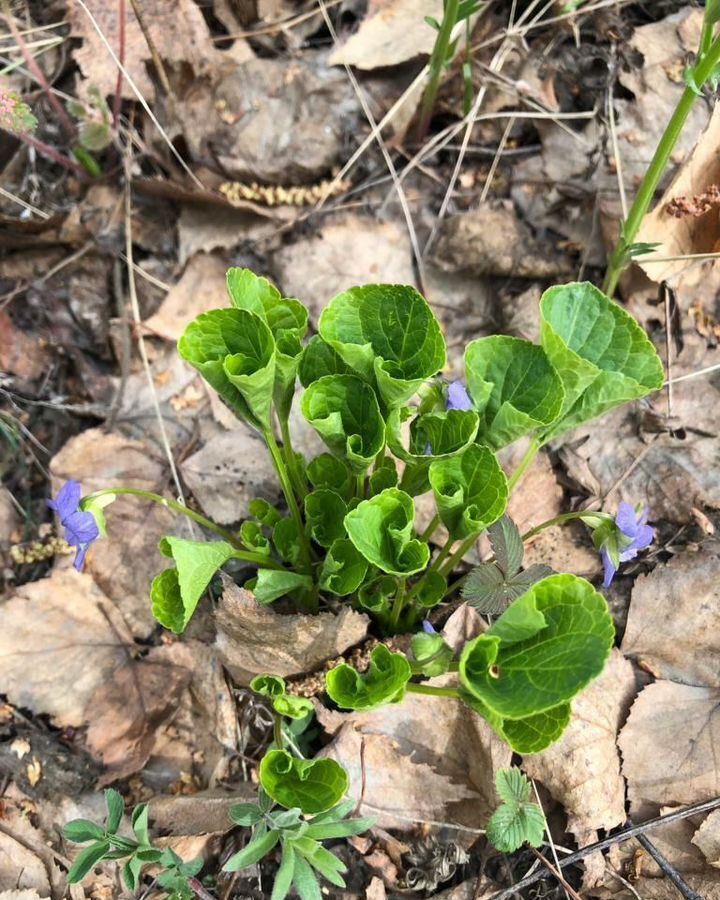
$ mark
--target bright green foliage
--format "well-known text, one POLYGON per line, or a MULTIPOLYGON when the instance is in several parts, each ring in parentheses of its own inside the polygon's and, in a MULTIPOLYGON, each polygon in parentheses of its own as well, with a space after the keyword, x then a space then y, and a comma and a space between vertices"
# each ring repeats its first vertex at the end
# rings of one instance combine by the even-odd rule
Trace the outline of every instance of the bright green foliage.
POLYGON ((347 511, 347 504, 339 494, 329 489, 319 489, 306 496, 305 501, 306 520, 308 524, 314 540, 321 546, 329 549, 335 541, 344 538, 346 533, 343 521, 347 511))
POLYGON ((542 843, 546 826, 544 815, 541 808, 531 800, 532 787, 526 776, 518 769, 514 767, 506 770, 499 770, 496 777, 496 788, 503 802, 490 819, 487 828, 487 837, 495 848, 505 853, 512 853, 526 843, 536 847, 542 843))
POLYGON ((303 387, 307 388, 314 382, 327 375, 351 374, 351 369, 335 349, 324 341, 319 335, 314 335, 304 349, 299 365, 298 376, 303 387))
POLYGON ((342 766, 332 759, 301 760, 295 758, 284 750, 276 749, 271 751, 264 756, 259 769, 260 782, 265 792, 276 802, 288 809, 299 807, 303 812, 311 815, 326 811, 336 805, 348 790, 348 776, 342 766))
POLYGON ((419 673, 429 678, 444 674, 448 671, 453 658, 453 651, 440 634, 431 634, 420 632, 411 638, 411 647, 413 662, 412 668, 415 673, 419 673))
POLYGON ((461 539, 481 532, 502 516, 507 505, 508 489, 506 478, 493 453, 486 447, 474 443, 460 454, 431 462, 429 478, 440 516, 451 537, 461 539))
POLYGON ((385 440, 385 426, 374 390, 355 375, 328 375, 314 382, 304 392, 301 403, 302 413, 319 434, 332 452, 343 458, 355 473, 365 473, 383 447, 385 440))
POLYGON ((345 517, 345 525, 351 542, 369 562, 387 573, 402 576, 414 574, 425 568, 429 559, 429 549, 427 545, 413 537, 414 505, 411 496, 396 488, 389 488, 372 498, 361 503, 345 517))
POLYGON ((337 351, 351 369, 371 384, 376 383, 384 403, 389 407, 399 406, 411 398, 423 382, 433 376, 444 367, 446 359, 445 343, 438 323, 425 299, 412 287, 400 285, 368 285, 349 289, 333 298, 320 316, 319 335, 337 351))
POLYGON ((128 890, 134 892, 138 889, 143 868, 150 864, 160 864, 163 868, 160 877, 166 876, 166 880, 159 883, 169 891, 170 900, 189 900, 193 895, 188 885, 188 877, 195 875, 202 867, 202 859, 185 863, 171 851, 152 847, 148 828, 148 804, 141 804, 134 808, 131 819, 133 838, 118 834, 124 811, 124 801, 117 791, 108 788, 105 792, 107 812, 105 824, 101 826, 91 821, 80 819, 69 822, 63 829, 64 836, 73 843, 90 843, 76 858, 67 876, 70 884, 80 883, 102 860, 125 860, 122 871, 123 880, 128 890))
POLYGON ((361 675, 350 665, 343 663, 329 671, 326 676, 326 684, 328 695, 342 709, 370 710, 390 702, 399 702, 405 694, 405 690, 412 673, 410 665, 403 654, 391 652, 385 645, 380 644, 372 652, 369 670, 365 675, 361 675))
POLYGON ((620 404, 640 398, 662 387, 664 377, 662 364, 648 337, 635 320, 618 305, 589 283, 576 283, 550 288, 541 299, 541 336, 542 346, 562 380, 565 396, 561 416, 548 431, 548 436, 554 436, 598 416, 620 404))
POLYGON ((257 572, 257 577, 253 586, 253 592, 258 603, 268 604, 297 590, 307 589, 312 586, 312 579, 308 576, 295 571, 281 570, 261 569, 257 572))
POLYGON ((304 719, 313 712, 313 705, 311 701, 303 697, 287 694, 285 680, 278 676, 268 675, 261 675, 254 678, 249 685, 254 692, 266 697, 272 701, 273 708, 278 715, 300 720, 304 719))
POLYGON ((543 349, 526 340, 504 336, 493 336, 476 340, 468 345, 465 352, 465 366, 469 393, 481 417, 478 438, 483 443, 493 448, 500 448, 529 433, 550 425, 559 415, 564 399, 563 387, 560 379, 543 349))
POLYGON ((338 596, 347 596, 355 592, 360 586, 364 580, 368 569, 368 562, 362 554, 349 539, 343 538, 333 542, 329 549, 324 561, 319 580, 320 588, 338 596))

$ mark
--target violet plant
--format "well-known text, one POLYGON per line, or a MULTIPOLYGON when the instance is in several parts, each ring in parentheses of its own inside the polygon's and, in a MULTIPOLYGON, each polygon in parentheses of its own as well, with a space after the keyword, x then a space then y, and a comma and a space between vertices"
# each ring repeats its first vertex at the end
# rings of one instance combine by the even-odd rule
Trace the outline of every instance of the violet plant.
MULTIPOLYGON (((409 692, 426 694, 429 702, 460 702, 476 712, 518 753, 537 753, 559 738, 570 719, 572 698, 601 673, 614 642, 614 628, 605 598, 585 579, 538 565, 523 569, 523 542, 546 527, 576 519, 586 522, 605 561, 606 585, 621 562, 632 558, 653 539, 644 513, 622 505, 617 518, 602 512, 571 512, 540 524, 522 536, 506 512, 509 498, 542 445, 619 405, 644 397, 663 386, 663 367, 647 335, 627 312, 588 282, 551 287, 540 299, 541 343, 500 335, 471 340, 464 353, 464 380, 447 383, 441 374, 447 363, 442 329, 425 299, 411 286, 377 284, 351 288, 332 299, 319 318, 318 332, 307 341, 307 308, 247 269, 229 269, 229 306, 202 314, 189 324, 179 343, 179 354, 199 371, 237 417, 255 429, 265 441, 285 499, 281 506, 255 499, 239 528, 224 529, 174 500, 117 486, 79 500, 80 515, 92 513, 103 530, 103 507, 123 493, 149 497, 203 524, 219 540, 193 541, 175 536, 164 537, 159 550, 174 563, 157 576, 151 590, 153 614, 164 627, 182 634, 217 571, 233 559, 251 567, 246 585, 261 604, 279 603, 302 614, 347 604, 369 615, 379 636, 413 633, 409 655, 377 645, 365 674, 344 663, 326 673, 327 696, 342 710, 368 710, 399 701, 409 692), (457 655, 426 622, 432 611, 460 590, 467 601, 495 619, 484 633, 470 640, 457 655), (300 381, 299 408, 328 450, 308 461, 294 449, 288 421, 300 381), (506 475, 496 453, 521 438, 530 443, 518 468, 506 475), (495 555, 468 573, 464 558, 488 531, 495 555), (436 511, 427 526, 417 529, 416 498, 431 493, 436 511), (432 677, 454 675, 437 685, 432 677)), ((251 686, 272 704, 276 717, 275 739, 258 768, 264 800, 246 823, 254 828, 251 844, 231 864, 236 870, 283 846, 282 876, 272 898, 282 900, 293 885, 303 899, 320 897, 318 874, 341 885, 341 870, 315 842, 353 831, 354 824, 343 824, 348 776, 332 759, 302 759, 285 723, 311 716, 310 703, 289 694, 283 680, 269 674, 256 679, 251 686), (287 812, 270 819, 271 801, 287 812), (325 815, 336 824, 319 829, 325 815)), ((81 558, 88 550, 91 529, 74 531, 78 488, 65 487, 56 505, 81 558)))

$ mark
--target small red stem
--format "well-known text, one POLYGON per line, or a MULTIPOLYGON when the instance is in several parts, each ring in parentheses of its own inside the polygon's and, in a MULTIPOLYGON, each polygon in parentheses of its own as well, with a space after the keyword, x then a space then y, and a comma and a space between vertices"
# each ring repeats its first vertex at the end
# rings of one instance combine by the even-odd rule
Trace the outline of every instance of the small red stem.
POLYGON ((52 146, 25 133, 8 132, 18 140, 26 144, 35 148, 39 153, 55 162, 64 168, 80 176, 83 180, 87 178, 87 173, 78 163, 63 154, 52 146))

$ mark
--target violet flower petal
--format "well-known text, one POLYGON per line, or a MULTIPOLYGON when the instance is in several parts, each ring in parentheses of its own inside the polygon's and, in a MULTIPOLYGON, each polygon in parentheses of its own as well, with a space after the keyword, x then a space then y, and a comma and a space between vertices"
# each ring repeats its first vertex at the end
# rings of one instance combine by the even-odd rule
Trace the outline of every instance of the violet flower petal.
POLYGON ((473 409, 473 404, 462 381, 456 380, 449 384, 447 391, 446 406, 446 410, 454 410, 469 411, 473 409))

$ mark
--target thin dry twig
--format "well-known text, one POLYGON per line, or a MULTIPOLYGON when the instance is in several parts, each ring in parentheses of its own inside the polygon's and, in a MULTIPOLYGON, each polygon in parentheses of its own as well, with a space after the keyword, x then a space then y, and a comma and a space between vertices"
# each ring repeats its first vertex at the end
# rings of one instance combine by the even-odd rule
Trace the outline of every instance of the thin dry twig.
POLYGON ((687 900, 703 900, 700 894, 693 890, 685 881, 680 874, 650 840, 643 834, 639 834, 635 838, 654 860, 668 878, 687 900))
POLYGON ((531 847, 531 851, 542 864, 556 879, 563 888, 567 897, 569 897, 573 900, 582 900, 582 898, 563 877, 560 871, 535 848, 531 847))

